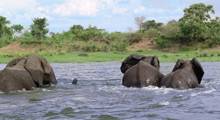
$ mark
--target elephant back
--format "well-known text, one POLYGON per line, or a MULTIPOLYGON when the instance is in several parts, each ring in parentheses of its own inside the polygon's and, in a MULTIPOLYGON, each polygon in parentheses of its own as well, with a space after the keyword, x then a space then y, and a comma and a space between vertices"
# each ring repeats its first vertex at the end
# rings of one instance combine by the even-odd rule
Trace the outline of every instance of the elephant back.
POLYGON ((30 90, 34 88, 32 87, 36 87, 36 86, 33 80, 32 79, 31 75, 23 68, 21 66, 18 66, 14 67, 7 67, 3 70, 2 71, 0 74, 0 90, 5 92, 17 90, 21 90, 23 89, 30 90))
POLYGON ((127 87, 143 87, 151 85, 158 86, 160 86, 160 83, 159 83, 162 76, 162 75, 156 68, 149 64, 143 61, 140 61, 140 62, 132 67, 126 71, 124 75, 122 80, 122 84, 127 87))
POLYGON ((7 67, 12 67, 16 65, 22 60, 27 59, 24 57, 21 57, 14 59, 9 62, 6 66, 7 67))

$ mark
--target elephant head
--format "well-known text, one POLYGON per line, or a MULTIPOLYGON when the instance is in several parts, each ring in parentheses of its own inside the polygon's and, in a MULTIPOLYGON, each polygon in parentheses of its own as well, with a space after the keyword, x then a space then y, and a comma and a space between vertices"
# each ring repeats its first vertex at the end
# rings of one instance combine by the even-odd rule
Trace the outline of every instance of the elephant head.
POLYGON ((124 73, 130 68, 135 65, 140 61, 141 61, 141 60, 150 64, 159 70, 160 66, 159 60, 158 57, 154 56, 150 56, 136 55, 131 55, 129 56, 123 61, 121 66, 120 68, 122 73, 124 73))
POLYGON ((204 71, 201 65, 196 58, 193 58, 193 59, 189 61, 190 60, 183 60, 179 59, 176 63, 172 71, 173 72, 179 69, 187 68, 188 69, 193 70, 193 71, 195 74, 197 78, 199 85, 201 82, 202 78, 204 74, 204 71))
POLYGON ((53 70, 49 63, 43 58, 42 58, 38 56, 32 55, 34 56, 30 56, 25 59, 27 59, 24 66, 27 71, 31 74, 32 78, 37 85, 37 86, 41 87, 45 85, 55 84, 57 83, 55 75, 53 70))
POLYGON ((202 78, 204 74, 204 71, 201 65, 196 58, 191 59, 193 60, 178 60, 175 65, 171 73, 170 73, 164 77, 161 81, 161 85, 167 87, 175 88, 180 89, 194 88, 198 86, 201 82, 202 78))

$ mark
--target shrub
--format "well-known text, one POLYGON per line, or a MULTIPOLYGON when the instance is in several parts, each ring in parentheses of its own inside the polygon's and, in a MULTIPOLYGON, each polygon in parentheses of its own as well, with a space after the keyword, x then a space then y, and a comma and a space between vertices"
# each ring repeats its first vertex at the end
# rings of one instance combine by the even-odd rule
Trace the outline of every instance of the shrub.
POLYGON ((0 41, 0 48, 5 46, 11 43, 12 41, 12 40, 5 38, 1 38, 0 41))
POLYGON ((163 37, 158 37, 153 40, 156 42, 156 43, 158 47, 163 48, 169 47, 170 41, 167 39, 163 37))
POLYGON ((160 32, 156 29, 152 28, 148 30, 143 33, 145 34, 147 38, 152 38, 153 39, 159 36, 160 34, 160 32))
POLYGON ((128 34, 127 38, 130 45, 134 43, 140 42, 142 39, 142 35, 144 34, 140 33, 132 33, 128 34))

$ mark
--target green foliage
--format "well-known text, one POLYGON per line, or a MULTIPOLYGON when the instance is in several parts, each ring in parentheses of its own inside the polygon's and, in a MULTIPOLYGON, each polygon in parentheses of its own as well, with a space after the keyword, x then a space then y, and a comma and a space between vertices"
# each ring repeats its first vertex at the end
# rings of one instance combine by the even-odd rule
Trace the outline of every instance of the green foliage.
POLYGON ((31 26, 31 33, 34 38, 38 40, 41 40, 45 38, 47 33, 48 33, 47 25, 48 27, 47 19, 45 18, 36 18, 33 20, 33 24, 31 26))
POLYGON ((68 32, 66 32, 65 31, 64 36, 68 37, 66 38, 72 40, 87 41, 95 41, 104 42, 108 42, 108 34, 105 30, 101 29, 96 28, 98 27, 89 26, 89 27, 84 29, 81 25, 73 25, 68 32))
POLYGON ((209 39, 207 40, 210 46, 210 47, 214 45, 220 44, 220 18, 216 18, 212 20, 211 20, 209 25, 208 23, 209 30, 207 34, 209 34, 206 36, 209 36, 209 39))
POLYGON ((25 41, 32 40, 33 37, 29 31, 25 31, 20 37, 19 40, 24 40, 25 41))
POLYGON ((107 42, 108 41, 105 35, 106 34, 104 30, 103 29, 99 29, 95 27, 90 26, 86 29, 84 29, 86 30, 82 32, 82 37, 81 35, 82 40, 87 41, 92 40, 92 41, 107 42))
POLYGON ((127 38, 130 45, 134 43, 136 43, 142 40, 142 38, 143 34, 141 33, 140 33, 136 32, 138 33, 131 33, 127 35, 127 38))
POLYGON ((184 16, 180 19, 179 23, 181 31, 183 35, 181 36, 183 41, 182 43, 186 43, 194 41, 198 42, 205 41, 207 38, 208 37, 206 33, 209 31, 208 25, 210 20, 211 20, 211 13, 214 13, 213 6, 209 5, 206 5, 202 3, 197 3, 199 4, 194 4, 184 10, 184 16))
POLYGON ((169 44, 175 43, 179 43, 180 41, 179 42, 180 33, 180 29, 178 24, 179 23, 175 21, 171 21, 169 22, 165 25, 160 28, 160 35, 158 35, 155 39, 156 44, 161 48, 169 47, 171 45, 169 44))
POLYGON ((12 41, 11 42, 11 37, 7 36, 3 36, 5 37, 1 37, 0 42, 0 48, 5 46, 11 43, 12 41))
POLYGON ((9 28, 10 21, 7 20, 6 17, 0 16, 0 38, 8 36, 6 37, 11 38, 12 36, 12 31, 10 27, 9 28))
POLYGON ((114 51, 125 51, 128 45, 128 41, 127 36, 129 36, 125 33, 118 32, 114 32, 109 34, 109 38, 111 41, 110 43, 111 49, 109 50, 114 51))
POLYGON ((154 40, 156 43, 158 47, 163 48, 169 47, 170 42, 169 39, 168 39, 163 36, 160 36, 154 39, 154 40))
POLYGON ((11 43, 12 37, 12 31, 10 27, 9 28, 10 22, 11 21, 8 21, 5 17, 1 16, 0 17, 0 47, 2 47, 11 43))
POLYGON ((18 24, 16 25, 12 25, 11 27, 14 33, 20 33, 24 28, 22 25, 18 24))
POLYGON ((171 21, 161 27, 160 28, 160 34, 155 40, 158 46, 161 47, 168 47, 172 44, 181 44, 189 46, 195 46, 200 43, 201 43, 205 44, 202 46, 207 47, 212 47, 220 43, 220 36, 219 38, 220 30, 220 22, 219 18, 215 18, 214 20, 212 14, 214 14, 213 6, 209 5, 206 5, 202 3, 197 3, 199 4, 194 4, 184 10, 184 16, 177 22, 175 21, 171 21))
POLYGON ((154 20, 149 20, 145 21, 145 17, 136 17, 135 21, 138 26, 138 31, 134 32, 108 32, 103 29, 100 29, 94 26, 84 27, 80 25, 73 25, 68 31, 57 33, 51 33, 47 36, 49 31, 47 27, 48 25, 46 18, 35 18, 30 28, 26 28, 24 29, 22 25, 10 25, 10 21, 9 21, 4 17, 0 16, 0 48, 14 41, 18 41, 23 45, 29 46, 39 47, 39 51, 46 51, 49 49, 47 47, 49 44, 51 49, 59 53, 72 52, 76 51, 87 52, 94 52, 103 51, 107 52, 112 51, 126 51, 129 46, 133 44, 137 43, 143 40, 155 40, 151 43, 156 43, 158 47, 163 48, 167 48, 175 46, 175 45, 181 49, 185 49, 189 50, 192 48, 203 48, 212 47, 220 44, 220 19, 213 15, 214 11, 212 5, 206 5, 202 3, 197 3, 199 4, 194 4, 184 10, 184 15, 181 19, 177 21, 173 20, 165 24, 160 23, 154 20), (180 47, 184 46, 185 48, 180 47), (16 38, 14 37, 16 34, 16 38))
POLYGON ((83 30, 84 30, 83 26, 79 25, 74 25, 70 28, 69 32, 70 31, 73 35, 74 36, 73 39, 77 39, 77 40, 81 39, 83 30))
POLYGON ((159 36, 160 35, 160 31, 158 29, 152 28, 144 32, 144 35, 148 38, 153 39, 159 36))
POLYGON ((151 29, 157 29, 164 24, 160 23, 158 23, 154 20, 148 20, 149 21, 145 21, 143 24, 143 31, 147 31, 151 29))
POLYGON ((83 28, 82 26, 78 25, 73 25, 68 32, 53 34, 52 38, 50 39, 56 44, 60 44, 62 48, 63 47, 66 47, 69 52, 76 51, 96 52, 97 51, 125 51, 128 45, 127 38, 127 34, 118 32, 110 33, 106 32, 105 30, 90 26, 87 28, 83 28), (65 45, 67 46, 62 46, 65 45))
POLYGON ((178 22, 174 21, 171 21, 169 22, 165 25, 160 28, 161 36, 162 36, 167 39, 171 39, 170 40, 175 42, 179 42, 177 39, 179 38, 181 30, 180 32, 180 30, 178 22))

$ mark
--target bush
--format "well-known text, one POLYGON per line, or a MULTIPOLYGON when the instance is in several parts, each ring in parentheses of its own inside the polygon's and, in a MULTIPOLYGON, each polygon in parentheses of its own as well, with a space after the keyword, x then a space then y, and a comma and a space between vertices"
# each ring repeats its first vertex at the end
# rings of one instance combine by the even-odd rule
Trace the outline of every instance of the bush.
POLYGON ((128 34, 127 38, 130 45, 134 43, 137 43, 141 41, 142 39, 143 34, 141 33, 132 33, 128 34))
POLYGON ((175 21, 171 21, 169 22, 165 25, 160 28, 160 34, 154 39, 157 45, 161 48, 169 47, 170 44, 179 43, 181 42, 180 39, 181 34, 180 29, 178 24, 179 23, 175 21))
POLYGON ((110 44, 112 45, 109 47, 111 47, 110 50, 113 51, 125 51, 128 45, 126 44, 128 43, 122 42, 118 42, 120 43, 114 42, 110 44))
POLYGON ((159 48, 164 48, 169 47, 170 43, 171 42, 167 39, 163 37, 158 37, 154 39, 154 40, 159 48))
POLYGON ((147 38, 149 38, 153 39, 159 36, 160 34, 160 32, 156 29, 152 28, 143 33, 145 34, 147 38))
POLYGON ((12 41, 13 43, 13 41, 10 36, 4 36, 0 38, 0 48, 5 46, 11 43, 12 41))

